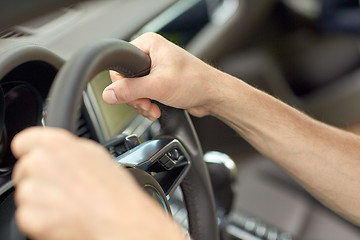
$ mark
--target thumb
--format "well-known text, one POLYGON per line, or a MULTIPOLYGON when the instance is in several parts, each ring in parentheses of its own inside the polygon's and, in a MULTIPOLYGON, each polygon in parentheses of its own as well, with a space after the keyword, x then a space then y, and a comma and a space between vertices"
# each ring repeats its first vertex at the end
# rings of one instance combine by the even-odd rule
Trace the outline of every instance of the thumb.
POLYGON ((102 97, 105 102, 109 104, 115 104, 126 103, 142 98, 150 98, 149 93, 151 92, 145 89, 148 89, 147 85, 149 85, 149 81, 146 76, 138 78, 122 78, 114 82, 104 89, 102 97))
POLYGON ((159 108, 156 104, 151 102, 148 98, 150 98, 149 91, 146 91, 147 87, 141 82, 147 82, 149 85, 149 79, 146 79, 146 77, 139 78, 122 78, 114 82, 104 89, 103 94, 103 98, 106 103, 111 104, 115 104, 126 103, 130 106, 133 107, 136 112, 154 121, 160 117, 161 113, 159 108))

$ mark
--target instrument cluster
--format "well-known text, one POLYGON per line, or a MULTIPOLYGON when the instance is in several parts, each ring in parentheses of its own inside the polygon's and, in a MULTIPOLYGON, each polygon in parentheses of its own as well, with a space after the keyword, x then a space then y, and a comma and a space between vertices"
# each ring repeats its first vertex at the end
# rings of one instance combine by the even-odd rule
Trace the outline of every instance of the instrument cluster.
POLYGON ((10 82, 1 84, 0 99, 0 110, 1 114, 0 119, 1 134, 0 151, 0 171, 6 171, 15 163, 15 159, 11 153, 10 146, 11 141, 17 133, 26 128, 31 126, 40 125, 42 113, 42 106, 43 106, 41 97, 37 90, 29 84, 25 82, 10 82))

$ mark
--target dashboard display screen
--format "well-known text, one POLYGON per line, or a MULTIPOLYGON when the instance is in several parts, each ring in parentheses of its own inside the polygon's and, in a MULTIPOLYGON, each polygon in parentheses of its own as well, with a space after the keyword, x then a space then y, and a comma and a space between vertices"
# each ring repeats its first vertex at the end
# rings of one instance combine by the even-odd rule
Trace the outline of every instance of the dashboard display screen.
POLYGON ((88 87, 87 94, 91 103, 92 110, 96 116, 96 120, 100 128, 103 140, 107 141, 113 138, 120 133, 124 131, 127 127, 135 118, 137 114, 133 109, 125 104, 114 105, 110 105, 105 103, 102 98, 102 93, 105 87, 107 87, 111 82, 108 71, 105 71, 96 76, 91 82, 88 87))

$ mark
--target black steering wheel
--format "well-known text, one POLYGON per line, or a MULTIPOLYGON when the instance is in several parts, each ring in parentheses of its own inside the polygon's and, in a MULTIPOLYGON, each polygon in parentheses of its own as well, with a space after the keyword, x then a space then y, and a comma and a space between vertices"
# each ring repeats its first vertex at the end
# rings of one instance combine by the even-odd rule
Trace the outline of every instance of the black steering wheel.
MULTIPOLYGON (((164 190, 165 194, 170 194, 179 182, 183 192, 185 204, 188 210, 189 230, 192 237, 197 240, 217 240, 219 236, 212 190, 207 170, 203 158, 202 150, 190 118, 186 111, 169 107, 159 104, 162 114, 160 121, 161 128, 160 133, 155 139, 141 144, 118 158, 118 162, 134 168, 151 172, 159 172, 160 176, 157 180, 164 190)), ((91 79, 101 72, 107 70, 114 70, 128 77, 139 77, 150 73, 151 60, 148 55, 129 43, 119 40, 112 39, 100 41, 85 48, 68 61, 59 72, 49 94, 49 102, 45 121, 47 126, 58 127, 74 132, 79 116, 83 93, 91 79)), ((162 201, 168 202, 164 198, 160 197, 162 201)))

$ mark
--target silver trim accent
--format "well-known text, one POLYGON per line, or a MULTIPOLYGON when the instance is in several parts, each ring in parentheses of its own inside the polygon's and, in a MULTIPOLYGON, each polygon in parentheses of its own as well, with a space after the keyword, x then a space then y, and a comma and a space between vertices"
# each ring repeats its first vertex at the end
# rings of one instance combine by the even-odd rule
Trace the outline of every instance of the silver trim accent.
POLYGON ((0 196, 1 196, 15 186, 15 185, 14 181, 10 180, 4 184, 0 187, 0 196))
POLYGON ((141 115, 137 115, 126 128, 123 132, 123 134, 129 135, 133 134, 138 136, 141 140, 142 138, 142 136, 146 133, 153 123, 152 121, 146 118, 141 115))
POLYGON ((216 25, 221 25, 225 23, 229 20, 230 20, 233 15, 235 15, 236 11, 241 7, 243 6, 244 1, 241 1, 241 4, 239 0, 224 0, 221 5, 216 8, 214 12, 211 16, 211 22, 216 25))
POLYGON ((202 1, 200 0, 180 0, 174 4, 162 13, 160 14, 148 23, 137 32, 132 38, 133 39, 147 32, 157 32, 182 14, 190 9, 198 3, 202 1))
POLYGON ((284 3, 290 8, 294 11, 311 19, 314 19, 318 17, 321 13, 321 1, 317 0, 301 0, 303 1, 295 0, 284 0, 284 3))
POLYGON ((223 165, 228 169, 232 178, 235 179, 237 175, 237 168, 235 163, 231 158, 231 157, 224 153, 216 151, 209 151, 204 154, 204 161, 207 163, 211 163, 223 165))
POLYGON ((261 240, 261 239, 253 235, 238 227, 233 225, 228 225, 226 228, 227 233, 228 233, 234 237, 235 237, 242 240, 261 240))
POLYGON ((95 104, 93 100, 92 102, 91 99, 95 99, 95 97, 92 89, 89 84, 86 93, 84 90, 83 94, 83 98, 84 104, 88 113, 98 139, 100 143, 105 143, 105 139, 104 132, 101 127, 100 122, 100 121, 104 121, 103 119, 99 119, 100 115, 95 112, 99 113, 101 112, 98 104, 95 104))

